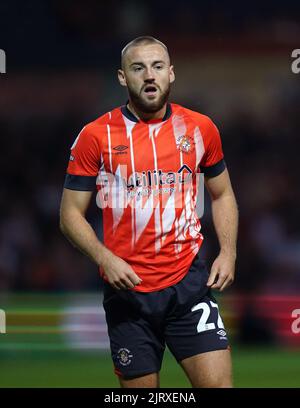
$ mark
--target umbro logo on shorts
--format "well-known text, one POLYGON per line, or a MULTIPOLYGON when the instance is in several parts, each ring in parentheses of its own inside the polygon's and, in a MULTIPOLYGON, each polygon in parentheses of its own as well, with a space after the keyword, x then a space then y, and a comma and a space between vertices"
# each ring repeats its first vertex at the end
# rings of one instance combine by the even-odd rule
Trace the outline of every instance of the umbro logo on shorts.
POLYGON ((227 339, 226 335, 227 335, 225 331, 224 330, 220 330, 216 333, 220 336, 220 339, 227 339))

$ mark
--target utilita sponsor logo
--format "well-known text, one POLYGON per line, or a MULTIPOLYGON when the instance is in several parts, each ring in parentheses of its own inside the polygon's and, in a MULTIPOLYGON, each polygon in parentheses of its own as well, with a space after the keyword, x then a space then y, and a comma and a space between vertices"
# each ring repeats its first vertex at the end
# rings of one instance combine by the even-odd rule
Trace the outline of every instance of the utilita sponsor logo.
POLYGON ((96 203, 99 208, 126 208, 129 206, 133 208, 157 208, 158 205, 163 208, 183 208, 187 205, 192 212, 196 205, 197 214, 199 218, 203 215, 204 207, 204 178, 202 173, 195 173, 190 169, 188 165, 184 164, 175 172, 171 171, 153 170, 146 170, 142 172, 134 172, 128 176, 126 165, 119 165, 114 174, 107 172, 103 167, 100 171, 96 181, 97 188, 96 203))

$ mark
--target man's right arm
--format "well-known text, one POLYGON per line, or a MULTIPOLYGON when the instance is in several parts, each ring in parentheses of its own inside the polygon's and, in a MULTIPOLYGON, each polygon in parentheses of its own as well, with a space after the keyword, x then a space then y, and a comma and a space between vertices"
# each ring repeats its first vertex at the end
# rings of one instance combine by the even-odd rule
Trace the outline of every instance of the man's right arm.
POLYGON ((62 232, 71 242, 71 243, 98 265, 102 267, 105 275, 109 283, 116 289, 125 289, 132 288, 142 281, 135 273, 128 263, 127 263, 119 257, 115 255, 100 242, 91 226, 86 220, 85 215, 91 199, 92 192, 88 191, 82 191, 72 190, 65 188, 62 196, 60 212, 60 227, 62 232))

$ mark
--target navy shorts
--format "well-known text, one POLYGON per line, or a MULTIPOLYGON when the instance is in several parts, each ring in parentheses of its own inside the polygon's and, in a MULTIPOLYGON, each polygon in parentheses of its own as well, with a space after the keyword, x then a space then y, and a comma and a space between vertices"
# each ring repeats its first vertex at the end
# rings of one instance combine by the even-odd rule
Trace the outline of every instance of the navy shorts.
POLYGON ((210 290, 206 285, 208 277, 208 271, 203 260, 197 254, 186 276, 177 284, 158 291, 147 293, 136 292, 131 290, 114 290, 108 283, 104 282, 104 300, 103 304, 106 314, 112 357, 116 374, 125 378, 132 378, 160 371, 166 344, 178 362, 184 359, 201 353, 228 348, 228 341, 226 332, 218 310, 218 305, 210 290))

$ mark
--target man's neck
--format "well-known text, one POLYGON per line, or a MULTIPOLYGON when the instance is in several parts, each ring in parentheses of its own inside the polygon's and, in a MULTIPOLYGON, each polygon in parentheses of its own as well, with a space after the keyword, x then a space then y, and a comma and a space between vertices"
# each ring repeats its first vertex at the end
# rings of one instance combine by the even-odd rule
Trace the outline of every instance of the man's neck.
POLYGON ((130 100, 127 105, 127 107, 132 114, 140 120, 144 121, 148 121, 154 119, 163 119, 166 113, 167 107, 167 102, 159 111, 148 113, 146 113, 141 111, 134 106, 130 100))

